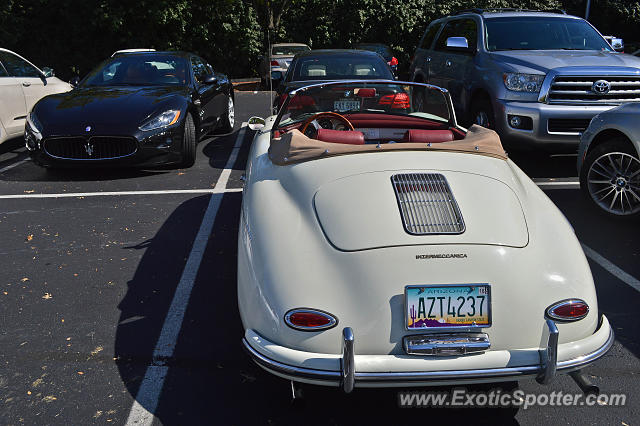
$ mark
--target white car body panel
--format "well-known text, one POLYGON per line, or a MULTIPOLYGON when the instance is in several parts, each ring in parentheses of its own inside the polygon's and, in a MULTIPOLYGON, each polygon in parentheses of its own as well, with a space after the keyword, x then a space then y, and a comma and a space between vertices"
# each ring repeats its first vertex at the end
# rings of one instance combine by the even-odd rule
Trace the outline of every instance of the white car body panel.
MULTIPOLYGON (((600 320, 593 280, 587 260, 569 223, 551 201, 513 162, 480 155, 447 152, 405 151, 344 155, 277 167, 269 160, 270 129, 276 117, 268 118, 264 129, 256 134, 248 160, 238 244, 238 299, 247 349, 257 357, 264 357, 297 368, 339 372, 343 327, 351 327, 355 336, 356 386, 383 386, 367 382, 366 373, 417 372, 482 369, 519 368, 537 375, 541 360, 540 353, 545 347, 545 309, 563 299, 580 298, 590 306, 589 314, 581 321, 559 324, 559 366, 611 344, 612 336, 606 317, 600 320), (488 283, 491 287, 492 326, 481 330, 489 335, 492 349, 480 355, 439 358, 406 355, 402 342, 405 335, 426 333, 405 329, 404 288, 408 285, 438 285, 488 283), (390 178, 395 172, 441 172, 447 179, 467 226, 464 234, 413 236, 405 233, 390 178), (304 307, 327 311, 339 319, 338 327, 312 333, 290 329, 282 319, 287 310, 304 307), (464 253, 466 258, 419 258, 423 254, 451 254, 464 253)), ((290 379, 320 384, 337 384, 339 380, 315 380, 263 366, 266 370, 290 379)), ((430 377, 429 384, 459 383, 456 378, 438 380, 430 377)), ((405 382, 397 381, 383 385, 392 387, 405 382)), ((487 381, 478 375, 474 381, 487 381)))
MULTIPOLYGON (((26 116, 37 102, 44 97, 51 94, 62 93, 72 89, 71 85, 55 77, 50 77, 46 78, 46 85, 41 78, 33 77, 0 77, 0 123, 4 130, 0 136, 0 143, 4 142, 5 140, 23 135, 26 122, 26 116)), ((13 52, 6 49, 0 49, 18 57, 33 66, 41 72, 41 70, 23 57, 13 52)))
POLYGON ((15 118, 27 116, 24 93, 22 89, 20 81, 16 78, 12 77, 0 77, 0 122, 4 130, 0 136, 0 142, 12 137, 19 136, 24 130, 25 120, 22 118, 17 119, 15 118))

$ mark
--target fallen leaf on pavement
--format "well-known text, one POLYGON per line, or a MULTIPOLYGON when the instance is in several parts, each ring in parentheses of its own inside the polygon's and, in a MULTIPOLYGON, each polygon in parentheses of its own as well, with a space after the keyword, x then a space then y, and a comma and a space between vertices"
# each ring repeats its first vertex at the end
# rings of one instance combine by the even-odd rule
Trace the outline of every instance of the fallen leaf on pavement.
POLYGON ((32 241, 33 237, 33 234, 29 234, 26 238, 27 241, 32 241))
POLYGON ((45 293, 44 296, 42 296, 43 299, 47 299, 47 300, 52 298, 52 295, 49 293, 45 293))
POLYGON ((24 282, 29 281, 29 278, 25 277, 23 278, 19 281, 24 282))

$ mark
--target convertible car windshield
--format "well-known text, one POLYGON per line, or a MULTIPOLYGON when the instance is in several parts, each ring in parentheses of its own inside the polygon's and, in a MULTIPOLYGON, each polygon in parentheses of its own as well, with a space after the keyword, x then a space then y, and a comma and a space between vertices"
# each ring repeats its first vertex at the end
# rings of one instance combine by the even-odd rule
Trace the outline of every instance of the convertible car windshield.
POLYGON ((95 69, 87 76, 82 84, 84 86, 116 86, 163 85, 185 85, 187 81, 187 68, 185 59, 177 56, 151 54, 153 55, 126 55, 116 56, 95 69))
MULTIPOLYGON (((445 92, 437 87, 407 83, 380 81, 344 81, 346 82, 320 84, 297 90, 294 94, 285 101, 276 124, 276 128, 285 128, 297 123, 301 123, 320 113, 334 113, 354 118, 375 114, 374 119, 381 119, 387 116, 419 118, 442 123, 452 124, 448 97, 445 92)), ((343 130, 339 123, 332 123, 330 118, 325 117, 318 122, 321 127, 343 130)))

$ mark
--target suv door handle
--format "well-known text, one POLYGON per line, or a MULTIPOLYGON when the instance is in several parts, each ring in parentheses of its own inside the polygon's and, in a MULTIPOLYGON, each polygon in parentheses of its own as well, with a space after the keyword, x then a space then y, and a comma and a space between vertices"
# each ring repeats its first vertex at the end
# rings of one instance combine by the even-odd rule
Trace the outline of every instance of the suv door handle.
POLYGON ((452 66, 452 64, 451 60, 446 60, 445 65, 448 67, 452 66))
POLYGON ((21 83, 24 87, 28 87, 32 84, 29 82, 25 81, 21 83))

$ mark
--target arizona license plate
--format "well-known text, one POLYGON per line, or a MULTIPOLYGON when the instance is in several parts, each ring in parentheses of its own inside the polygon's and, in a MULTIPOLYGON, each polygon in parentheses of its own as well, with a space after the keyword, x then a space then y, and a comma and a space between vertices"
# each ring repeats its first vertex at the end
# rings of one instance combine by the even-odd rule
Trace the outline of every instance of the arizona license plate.
POLYGON ((449 327, 487 327, 491 325, 490 304, 490 286, 486 284, 466 284, 462 285, 430 286, 406 286, 405 291, 406 315, 406 329, 421 329, 449 327))
POLYGON ((355 110, 360 110, 360 101, 354 100, 337 100, 339 101, 334 101, 334 110, 337 111, 341 112, 355 110))

